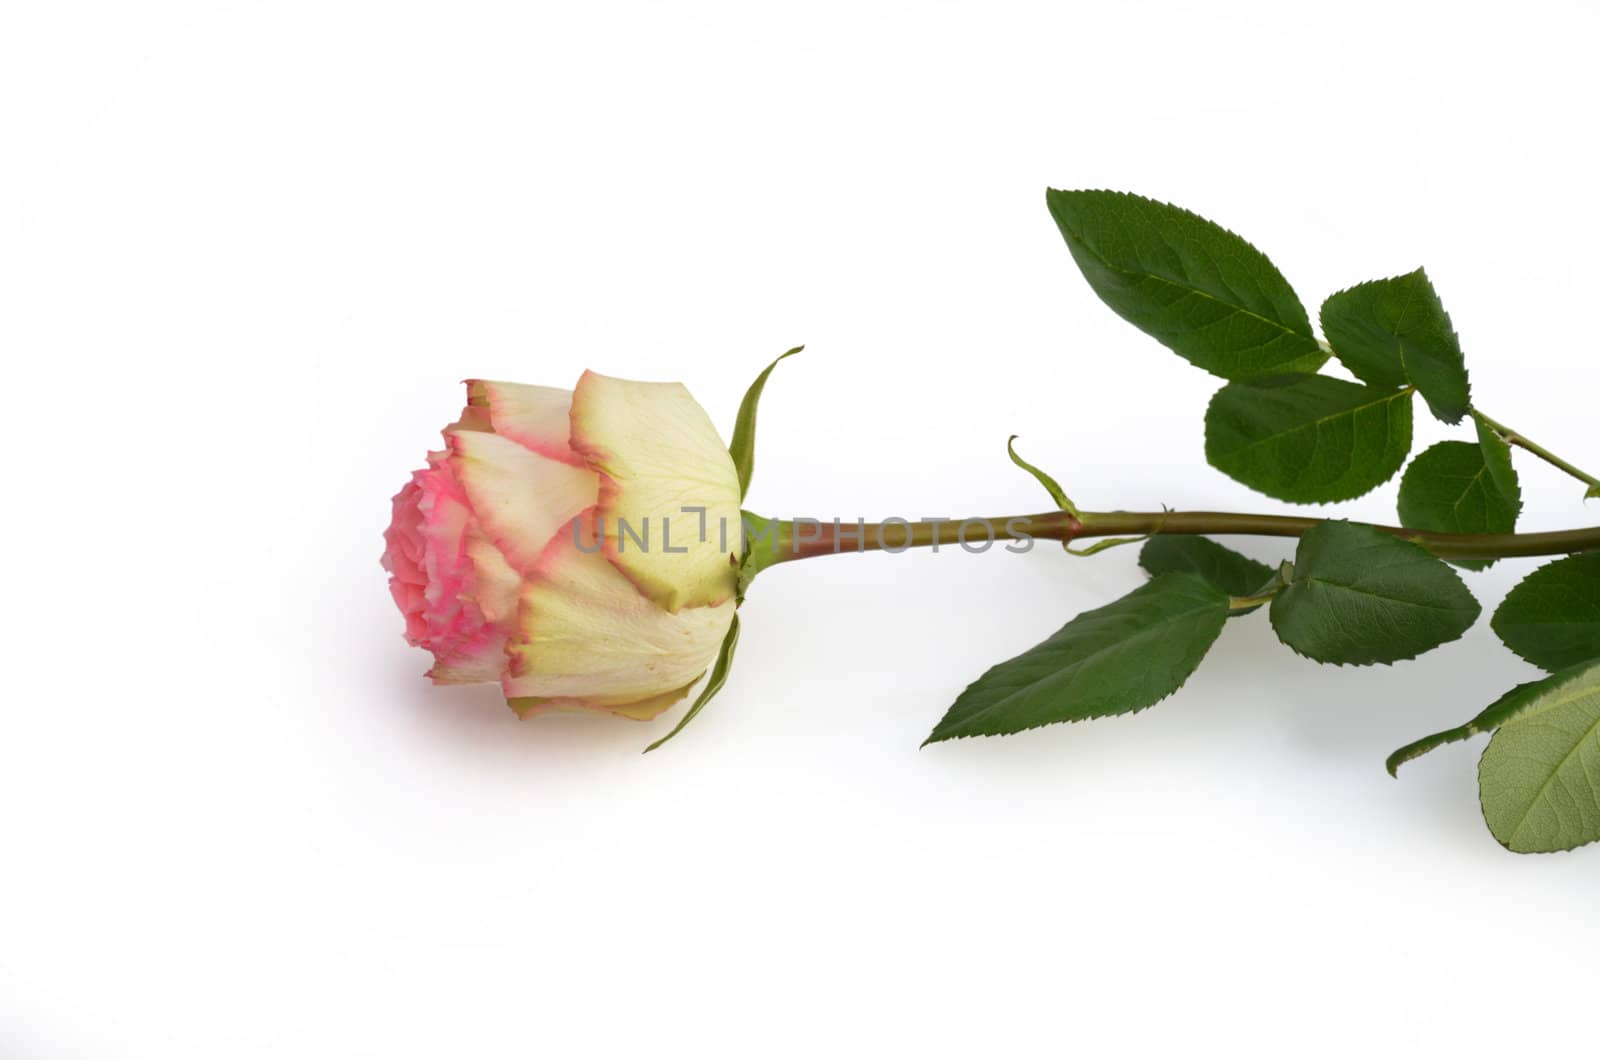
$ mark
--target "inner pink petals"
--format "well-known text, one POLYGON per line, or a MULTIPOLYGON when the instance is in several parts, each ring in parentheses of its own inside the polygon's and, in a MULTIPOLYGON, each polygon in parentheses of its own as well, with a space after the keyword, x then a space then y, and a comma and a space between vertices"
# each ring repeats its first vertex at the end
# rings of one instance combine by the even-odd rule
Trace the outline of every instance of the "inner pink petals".
POLYGON ((406 620, 406 640, 433 653, 436 661, 431 674, 439 681, 497 681, 504 662, 504 633, 488 622, 472 596, 473 568, 466 550, 467 535, 475 523, 465 495, 442 452, 429 455, 429 467, 418 471, 394 498, 392 523, 385 533, 386 549, 381 563, 391 573, 390 592, 406 620))

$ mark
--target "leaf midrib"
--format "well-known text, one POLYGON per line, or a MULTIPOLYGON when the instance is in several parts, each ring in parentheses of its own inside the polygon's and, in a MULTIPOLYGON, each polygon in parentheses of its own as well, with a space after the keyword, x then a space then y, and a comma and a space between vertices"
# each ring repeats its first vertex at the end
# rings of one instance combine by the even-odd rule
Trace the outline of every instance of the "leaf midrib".
MULTIPOLYGON (((1574 744, 1572 748, 1550 769, 1545 779, 1517 817, 1517 822, 1509 837, 1513 842, 1519 838, 1531 815, 1533 808, 1546 798, 1555 778, 1573 757, 1600 729, 1600 712, 1574 744)), ((1569 697, 1538 708, 1534 711, 1517 716, 1513 721, 1530 721, 1532 714, 1541 714, 1573 702, 1584 695, 1595 694, 1596 688, 1592 685, 1586 685, 1582 691, 1574 693, 1569 697)))
POLYGON ((1316 428, 1337 419, 1381 406, 1398 398, 1408 397, 1415 391, 1414 386, 1386 393, 1380 398, 1344 409, 1334 413, 1301 423, 1279 433, 1269 435, 1238 448, 1227 450, 1226 456, 1234 456, 1250 452, 1261 446, 1278 441, 1303 431, 1316 428))
POLYGON ((1107 269, 1127 277, 1149 279, 1181 291, 1190 293, 1270 326, 1285 335, 1304 339, 1315 347, 1316 343, 1315 337, 1308 328, 1307 332, 1300 332, 1279 321, 1263 315, 1245 306, 1219 298, 1200 288, 1151 272, 1131 270, 1114 263, 1100 252, 1087 240, 1082 232, 1074 230, 1071 237, 1107 269))
POLYGON ((1127 637, 1115 640, 1064 666, 1051 670, 1044 675, 1009 691, 1002 697, 980 708, 965 718, 959 726, 965 726, 1000 709, 1044 682, 1068 672, 1081 670, 1084 665, 1110 651, 1154 639, 1159 639, 1166 629, 1180 620, 1189 619, 1199 616, 1212 609, 1215 605, 1197 606, 1167 617, 1157 624, 1144 626, 1127 637))
POLYGON ((1297 583, 1302 584, 1314 583, 1336 589, 1341 589, 1352 594, 1386 602, 1424 610, 1432 610, 1447 614, 1456 614, 1463 613, 1462 609, 1452 608, 1391 596, 1378 592, 1359 588, 1334 581, 1327 577, 1312 574, 1297 578, 1297 583))

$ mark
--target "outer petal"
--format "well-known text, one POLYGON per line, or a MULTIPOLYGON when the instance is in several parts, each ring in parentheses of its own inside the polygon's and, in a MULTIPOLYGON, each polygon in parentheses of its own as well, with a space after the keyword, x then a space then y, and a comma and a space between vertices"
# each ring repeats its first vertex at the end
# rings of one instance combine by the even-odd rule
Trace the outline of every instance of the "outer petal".
POLYGON ((609 713, 639 721, 651 720, 684 698, 693 686, 693 682, 679 689, 648 699, 617 705, 607 705, 599 701, 573 698, 512 697, 507 702, 520 718, 525 719, 542 714, 562 711, 595 712, 609 713))
POLYGON ((667 611, 716 605, 731 599, 736 589, 736 564, 740 546, 740 489, 734 463, 708 416, 681 384, 634 382, 585 372, 574 392, 571 417, 572 445, 601 476, 599 513, 605 554, 638 588, 667 611), (623 523, 649 542, 645 546, 624 531, 623 523))
POLYGON ((582 458, 570 448, 570 412, 573 395, 571 391, 554 388, 485 380, 467 380, 469 410, 480 409, 486 413, 489 426, 496 433, 545 456, 568 464, 582 465, 582 458))
POLYGON ((653 716, 680 698, 713 661, 736 608, 732 598, 720 605, 667 612, 645 597, 598 550, 590 518, 575 520, 551 545, 522 590, 517 624, 506 649, 511 664, 504 686, 507 698, 561 701, 550 706, 604 710, 636 716, 653 716))
POLYGON ((526 448, 501 435, 468 430, 450 432, 445 436, 450 448, 450 465, 485 533, 514 569, 526 573, 534 568, 543 549, 563 526, 594 503, 600 483, 594 472, 560 462, 526 448))

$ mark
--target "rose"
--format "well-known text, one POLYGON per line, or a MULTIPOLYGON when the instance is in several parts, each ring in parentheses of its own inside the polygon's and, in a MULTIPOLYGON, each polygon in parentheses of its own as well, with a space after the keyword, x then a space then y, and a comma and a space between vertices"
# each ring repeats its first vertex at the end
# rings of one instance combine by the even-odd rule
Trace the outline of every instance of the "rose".
POLYGON ((682 698, 711 664, 734 616, 740 532, 740 483, 733 461, 705 412, 681 384, 636 382, 585 372, 573 391, 477 380, 467 382, 468 404, 457 422, 444 429, 445 444, 395 497, 382 563, 391 574, 390 590, 406 620, 406 639, 435 656, 429 676, 439 684, 500 681, 509 703, 523 716, 559 709, 602 711, 638 719, 652 718, 682 698), (636 537, 641 528, 654 532, 646 548, 636 537))

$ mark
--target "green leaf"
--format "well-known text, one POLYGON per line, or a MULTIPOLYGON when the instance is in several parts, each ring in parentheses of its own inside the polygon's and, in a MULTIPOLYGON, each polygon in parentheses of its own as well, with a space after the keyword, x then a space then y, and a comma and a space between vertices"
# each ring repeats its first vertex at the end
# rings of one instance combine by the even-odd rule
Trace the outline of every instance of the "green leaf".
POLYGON ((1169 573, 1157 577, 1114 603, 1078 615, 1050 638, 1017 657, 991 668, 961 694, 924 743, 971 736, 1008 734, 1043 725, 1132 712, 1147 708, 1177 690, 1194 670, 1216 638, 1228 615, 1229 595, 1194 574, 1169 573))
POLYGON ((1414 657, 1461 636, 1479 616, 1480 605, 1451 568, 1419 546, 1363 524, 1329 520, 1303 533, 1295 556, 1293 581, 1272 600, 1269 617, 1281 641, 1297 652, 1319 662, 1360 665, 1390 663, 1414 657))
POLYGON ((1322 304, 1321 323, 1336 356, 1353 374, 1371 384, 1388 388, 1413 384, 1425 398, 1435 416, 1447 423, 1458 423, 1470 407, 1470 387, 1458 338, 1437 294, 1423 269, 1402 276, 1361 284, 1331 296, 1322 304))
POLYGON ((709 679, 691 706, 669 733, 647 746, 644 753, 654 751, 680 733, 719 692, 725 685, 739 637, 740 624, 737 612, 733 617, 712 669, 709 679))
MULTIPOLYGON (((1482 445, 1461 441, 1446 441, 1434 445, 1416 457, 1405 472, 1399 489, 1398 508, 1402 525, 1411 529, 1468 534, 1513 533, 1520 507, 1520 491, 1511 500, 1496 482, 1482 445)), ((1456 560, 1457 565, 1481 570, 1492 564, 1494 560, 1456 560)), ((1512 484, 1515 489, 1515 476, 1512 472, 1512 484)))
POLYGON ((1490 475, 1491 481, 1511 506, 1520 513, 1521 501, 1519 480, 1512 463, 1511 448, 1508 442, 1475 411, 1473 415, 1479 445, 1483 451, 1485 463, 1490 475))
MULTIPOLYGON (((1270 581, 1274 573, 1272 568, 1203 537, 1190 535, 1158 535, 1145 542, 1139 557, 1140 566, 1153 576, 1171 573, 1187 573, 1197 575, 1231 597, 1244 597, 1254 594, 1270 581)), ((1233 611, 1234 615, 1248 614, 1257 607, 1233 611)))
POLYGON ((1232 383, 1215 394, 1206 414, 1206 456, 1211 465, 1243 484, 1277 499, 1305 503, 1324 503, 1355 498, 1379 486, 1401 468, 1412 443, 1411 397, 1408 391, 1383 390, 1321 375, 1302 375, 1255 383, 1232 383))
POLYGON ((1498 728, 1479 762, 1480 797, 1485 818, 1493 835, 1507 848, 1520 854, 1569 850, 1600 838, 1600 661, 1569 668, 1542 683, 1543 692, 1498 728))
POLYGON ((1244 380, 1279 374, 1315 371, 1327 358, 1312 330, 1304 306, 1286 280, 1264 255, 1238 236, 1181 208, 1118 191, 1047 191, 1047 203, 1073 257, 1096 294, 1120 316, 1199 367, 1229 380, 1244 380))
POLYGON ((1534 665, 1553 672, 1600 655, 1600 553, 1581 553, 1539 567, 1512 589, 1493 616, 1491 627, 1510 650, 1534 665))
POLYGON ((1470 721, 1462 725, 1433 734, 1400 748, 1388 757, 1386 767, 1391 776, 1396 776, 1401 765, 1448 743, 1463 741, 1477 734, 1491 731, 1522 712, 1529 704, 1540 697, 1555 678, 1549 677, 1518 685, 1506 693, 1470 721))
POLYGON ((758 405, 768 379, 775 368, 781 361, 802 351, 805 347, 797 346, 780 355, 761 372, 747 390, 738 411, 729 450, 735 465, 740 485, 741 499, 747 493, 753 473, 755 437, 758 405))

